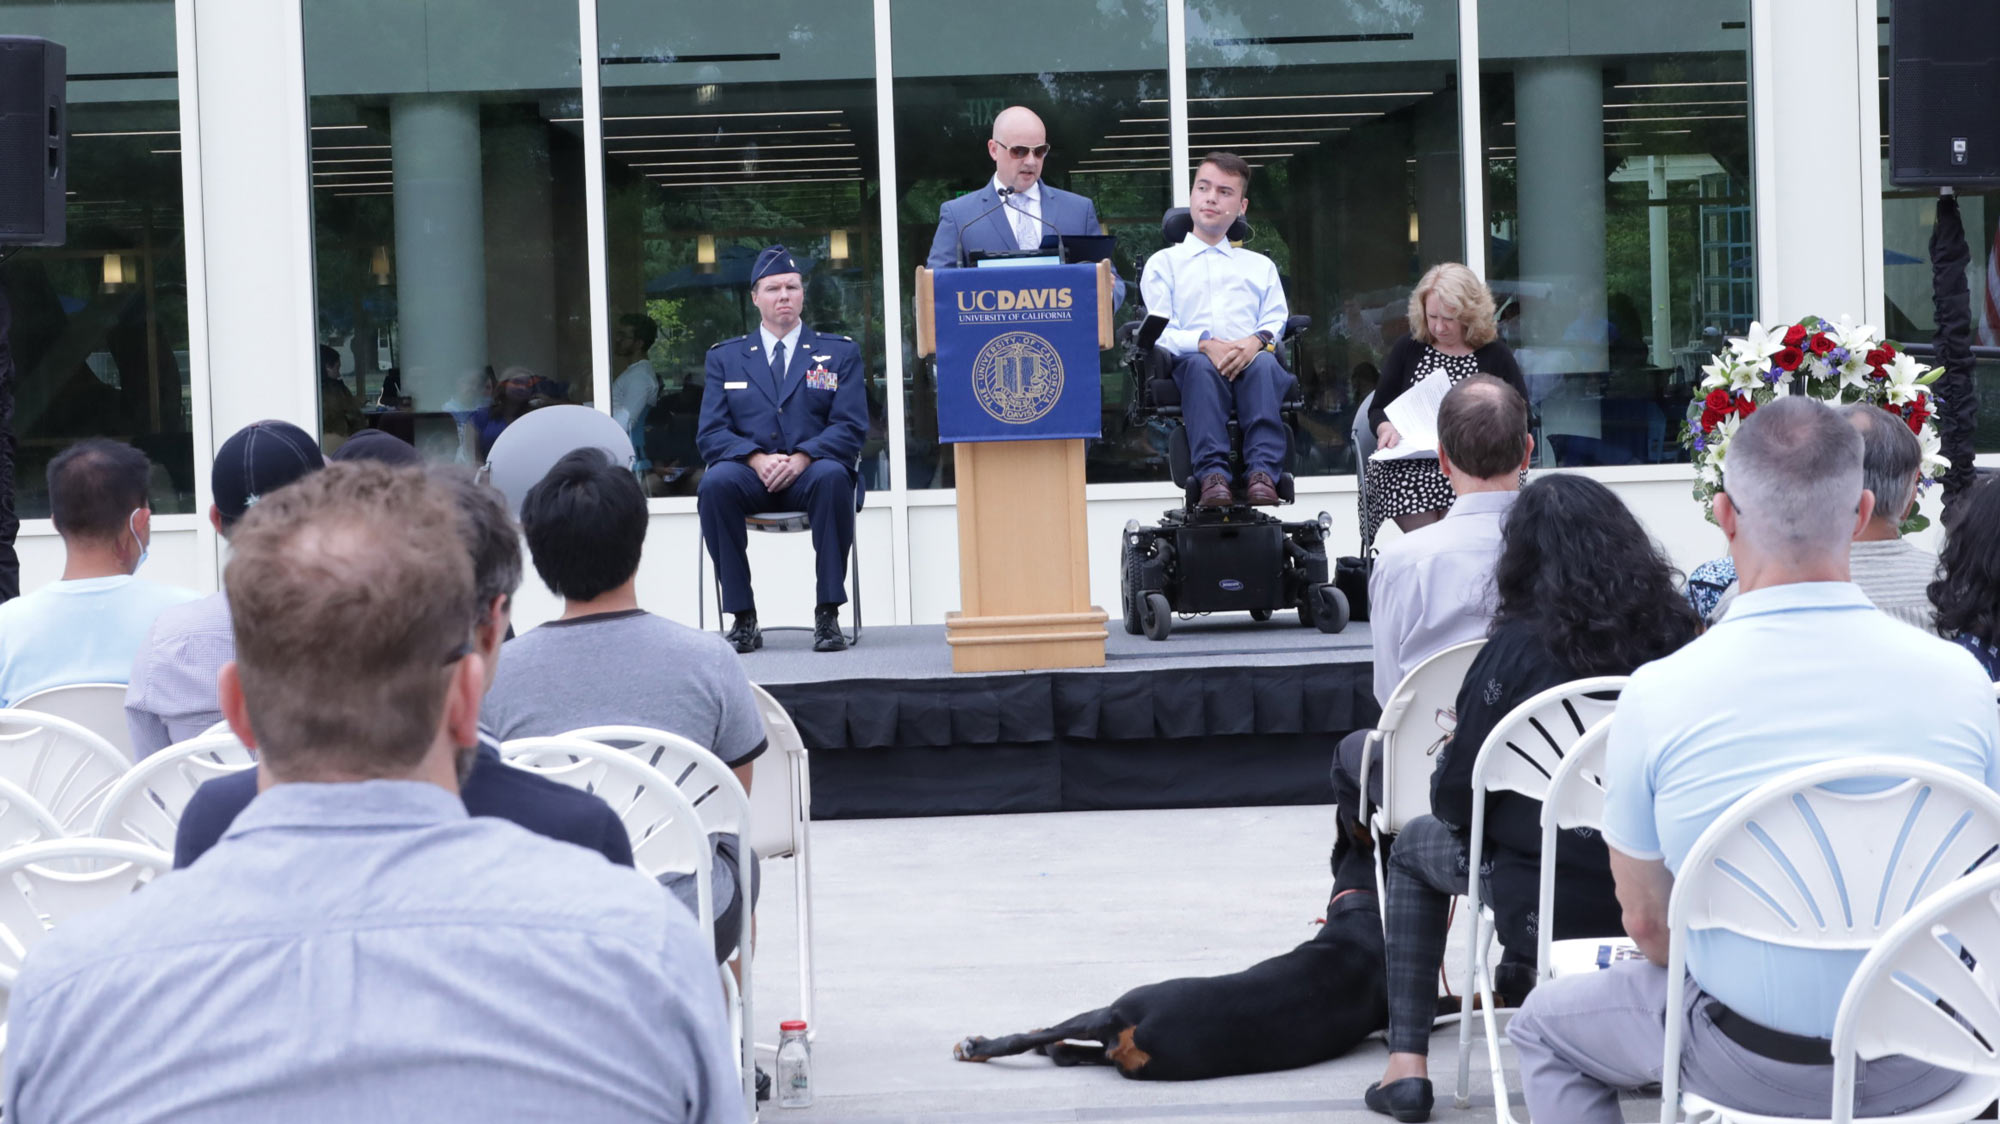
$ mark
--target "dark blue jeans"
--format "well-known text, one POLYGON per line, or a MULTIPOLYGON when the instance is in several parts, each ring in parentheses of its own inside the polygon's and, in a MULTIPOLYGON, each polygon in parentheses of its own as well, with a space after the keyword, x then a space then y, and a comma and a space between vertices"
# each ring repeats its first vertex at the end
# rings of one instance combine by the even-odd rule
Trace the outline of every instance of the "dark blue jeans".
POLYGON ((1171 373, 1180 391, 1193 471, 1197 480, 1209 473, 1228 473, 1228 423, 1233 409, 1243 436, 1243 456, 1246 472, 1266 472, 1276 481, 1283 463, 1288 438, 1279 407, 1296 382, 1269 351, 1261 353, 1233 380, 1225 380, 1212 362, 1198 351, 1177 357, 1171 373))

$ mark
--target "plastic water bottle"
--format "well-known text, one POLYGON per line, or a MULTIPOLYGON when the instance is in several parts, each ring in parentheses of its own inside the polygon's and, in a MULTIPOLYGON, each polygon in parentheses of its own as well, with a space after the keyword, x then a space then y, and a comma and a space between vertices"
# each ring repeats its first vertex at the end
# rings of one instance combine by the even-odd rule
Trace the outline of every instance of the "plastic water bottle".
POLYGON ((801 1020, 791 1020, 780 1023, 781 1035, 776 1057, 777 1103, 780 1108, 808 1108, 812 1103, 810 1047, 807 1038, 807 1023, 801 1020))

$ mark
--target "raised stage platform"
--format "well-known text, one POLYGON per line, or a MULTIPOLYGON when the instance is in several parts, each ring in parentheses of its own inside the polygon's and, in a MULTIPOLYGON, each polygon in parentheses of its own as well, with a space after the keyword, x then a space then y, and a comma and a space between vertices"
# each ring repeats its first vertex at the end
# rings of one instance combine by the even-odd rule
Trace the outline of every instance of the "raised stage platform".
POLYGON ((1328 766, 1338 737, 1376 722, 1368 625, 1359 622, 1332 636, 1301 627, 1289 613, 1262 624, 1234 615, 1179 621, 1165 643, 1129 635, 1113 620, 1105 668, 953 675, 942 626, 868 627, 859 646, 841 654, 812 653, 806 632, 766 633, 764 650, 743 657, 746 672, 788 708, 812 754, 813 816, 834 818, 1312 803, 1329 802, 1328 766))

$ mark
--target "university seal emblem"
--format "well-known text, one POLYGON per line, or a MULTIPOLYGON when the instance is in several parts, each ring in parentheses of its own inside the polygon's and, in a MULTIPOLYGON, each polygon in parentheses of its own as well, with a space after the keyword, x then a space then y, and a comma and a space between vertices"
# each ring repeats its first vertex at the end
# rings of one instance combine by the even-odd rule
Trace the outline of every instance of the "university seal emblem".
POLYGON ((1029 332, 1015 331, 998 335, 981 349, 973 364, 971 379, 974 397, 988 414, 1005 424, 1029 424, 1047 415, 1060 399, 1064 384, 1063 364, 1055 348, 1044 338, 1029 332))

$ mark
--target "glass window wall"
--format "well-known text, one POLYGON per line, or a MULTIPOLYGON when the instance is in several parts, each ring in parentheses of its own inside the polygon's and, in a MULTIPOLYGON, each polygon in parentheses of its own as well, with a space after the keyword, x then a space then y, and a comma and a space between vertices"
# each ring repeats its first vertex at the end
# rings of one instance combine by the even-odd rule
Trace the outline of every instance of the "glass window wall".
POLYGON ((1744 333, 1756 312, 1747 0, 1693 0, 1668 6, 1632 0, 1478 0, 1489 280, 1501 307, 1502 336, 1515 350, 1542 426, 1540 463, 1570 466, 1640 464, 1686 460, 1677 432, 1700 368, 1725 337, 1744 333))
POLYGON ((105 19, 104 5, 80 0, 19 0, 7 6, 7 33, 48 37, 67 48, 68 162, 65 246, 20 249, 0 265, 0 285, 13 314, 9 339, 16 369, 13 424, 17 442, 15 511, 21 518, 47 518, 46 464, 61 448, 85 436, 106 436, 130 442, 147 453, 155 465, 151 502, 156 513, 193 511, 194 487, 175 17, 173 0, 138 0, 120 5, 118 19, 105 19))

